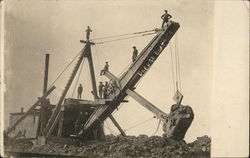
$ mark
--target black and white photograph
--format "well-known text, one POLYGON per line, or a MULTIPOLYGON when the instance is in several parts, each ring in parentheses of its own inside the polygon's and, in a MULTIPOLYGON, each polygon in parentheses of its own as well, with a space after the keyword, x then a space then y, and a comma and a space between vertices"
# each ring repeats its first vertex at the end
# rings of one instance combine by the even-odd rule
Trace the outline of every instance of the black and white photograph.
POLYGON ((249 0, 147 0, 143 1, 126 0, 4 0, 1 3, 1 38, 0 42, 1 50, 1 118, 0 122, 1 132, 0 157, 13 158, 36 157, 107 158, 198 158, 221 157, 249 157, 249 0))

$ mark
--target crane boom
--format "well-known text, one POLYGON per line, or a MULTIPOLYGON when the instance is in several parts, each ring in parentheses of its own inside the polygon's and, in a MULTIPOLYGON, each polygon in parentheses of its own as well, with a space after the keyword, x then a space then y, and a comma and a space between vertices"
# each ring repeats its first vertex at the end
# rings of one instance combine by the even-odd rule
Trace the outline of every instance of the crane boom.
POLYGON ((63 101, 64 100, 67 93, 70 87, 77 72, 82 62, 82 61, 88 50, 89 45, 86 45, 81 51, 81 53, 75 66, 70 76, 62 93, 54 111, 49 120, 46 126, 45 131, 47 136, 50 136, 53 131, 55 127, 58 122, 59 117, 61 112, 61 108, 63 101))
MULTIPOLYGON (((170 20, 167 24, 151 41, 142 51, 136 60, 131 66, 128 71, 127 71, 118 79, 119 91, 118 93, 115 93, 115 96, 109 95, 105 105, 100 105, 93 113, 89 118, 87 122, 85 123, 83 128, 80 132, 79 134, 82 134, 90 130, 98 124, 105 120, 121 103, 128 94, 125 92, 129 89, 133 89, 136 84, 146 73, 159 56, 179 28, 180 27, 179 23, 174 22, 170 20)), ((112 77, 110 74, 108 76, 112 77)))
POLYGON ((130 69, 123 74, 120 79, 121 88, 122 90, 125 86, 130 87, 132 87, 137 83, 140 78, 142 78, 161 53, 180 26, 179 23, 177 23, 170 21, 172 22, 169 22, 166 28, 155 36, 152 41, 148 44, 140 54, 140 55, 130 68, 130 69))

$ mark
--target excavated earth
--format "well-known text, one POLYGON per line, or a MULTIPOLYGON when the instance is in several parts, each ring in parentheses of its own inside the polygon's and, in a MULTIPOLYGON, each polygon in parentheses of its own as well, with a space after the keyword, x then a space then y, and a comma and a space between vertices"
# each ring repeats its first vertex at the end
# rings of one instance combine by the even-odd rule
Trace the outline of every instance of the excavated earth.
POLYGON ((209 136, 198 137, 195 141, 191 143, 187 143, 184 141, 177 141, 163 137, 157 136, 153 136, 149 137, 145 135, 141 135, 137 137, 133 136, 126 136, 128 137, 108 135, 105 140, 92 144, 71 145, 48 142, 46 145, 37 145, 35 141, 21 140, 13 140, 5 141, 5 151, 22 151, 36 153, 41 153, 63 155, 79 156, 93 158, 91 157, 104 158, 121 158, 119 157, 128 158, 145 158, 155 158, 172 157, 176 158, 197 157, 210 157, 211 144, 211 140, 209 136))

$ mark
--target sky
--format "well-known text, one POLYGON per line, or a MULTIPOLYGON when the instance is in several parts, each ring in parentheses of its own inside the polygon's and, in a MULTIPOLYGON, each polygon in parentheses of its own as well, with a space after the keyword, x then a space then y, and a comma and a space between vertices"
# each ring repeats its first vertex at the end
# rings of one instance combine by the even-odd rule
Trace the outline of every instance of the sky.
MULTIPOLYGON (((16 1, 6 1, 5 18, 5 80, 6 84, 5 101, 5 123, 8 124, 8 113, 13 112, 19 112, 22 106, 26 110, 36 101, 38 96, 41 96, 43 84, 44 60, 46 52, 50 54, 49 82, 50 85, 57 76, 76 55, 84 45, 78 41, 85 38, 85 30, 88 25, 94 31, 90 34, 92 39, 113 35, 117 35, 149 30, 161 27, 161 21, 160 17, 166 8, 173 17, 172 20, 180 23, 180 28, 177 33, 179 54, 180 58, 181 82, 181 91, 184 96, 182 104, 192 106, 195 115, 194 120, 187 133, 185 140, 189 142, 194 140, 198 137, 205 135, 211 135, 211 111, 213 68, 213 2, 209 0, 197 0, 193 1, 183 0, 173 0, 165 1, 161 0, 141 1, 68 1, 64 0, 58 1, 16 1)), ((137 86, 136 91, 165 112, 169 113, 171 105, 174 104, 174 88, 172 76, 170 48, 168 45, 146 75, 137 86)), ((100 78, 99 73, 105 62, 109 60, 110 72, 118 76, 131 61, 132 53, 132 46, 136 46, 140 52, 154 36, 144 36, 146 37, 136 38, 103 44, 96 45, 92 47, 92 52, 94 63, 97 82, 108 80, 104 76, 100 78)), ((129 103, 122 104, 119 109, 113 113, 114 116, 123 129, 128 129, 139 123, 152 118, 154 115, 128 96, 129 103)), ((156 133, 158 121, 157 119, 153 119, 133 129, 125 131, 129 135, 135 135, 144 134, 151 135, 155 134, 162 135, 161 127, 156 133)), ((74 64, 70 67, 55 84, 56 89, 50 96, 51 103, 56 104, 68 79, 74 64)), ((90 77, 87 62, 85 62, 79 81, 84 86, 83 95, 83 99, 92 99, 90 77)), ((113 126, 111 121, 107 119, 105 122, 105 129, 107 133, 113 133, 118 134, 118 130, 113 126)), ((75 82, 74 82, 66 97, 72 97, 73 89, 75 82)), ((172 46, 176 45, 174 37, 171 41, 172 46)), ((76 92, 73 96, 76 97, 76 92)))

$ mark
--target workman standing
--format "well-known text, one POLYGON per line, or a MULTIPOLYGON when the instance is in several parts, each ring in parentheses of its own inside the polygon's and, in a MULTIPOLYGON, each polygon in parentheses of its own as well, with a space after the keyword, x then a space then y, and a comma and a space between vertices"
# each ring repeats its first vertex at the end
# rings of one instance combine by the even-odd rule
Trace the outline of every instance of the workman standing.
POLYGON ((164 24, 168 22, 171 17, 172 19, 172 17, 169 13, 168 15, 168 11, 166 9, 165 12, 161 17, 162 21, 163 19, 162 24, 162 29, 164 25, 164 24))
POLYGON ((87 26, 86 33, 86 40, 89 41, 90 33, 91 31, 92 33, 92 31, 89 26, 87 26))
POLYGON ((99 97, 102 98, 103 96, 103 88, 104 86, 102 82, 99 82, 98 89, 99 93, 99 97))
POLYGON ((81 124, 83 124, 83 121, 84 117, 83 112, 80 112, 76 120, 75 125, 75 134, 78 134, 81 128, 81 124))
POLYGON ((101 76, 106 72, 104 71, 108 71, 109 65, 107 61, 106 62, 106 63, 104 67, 101 71, 100 76, 101 76))
POLYGON ((83 90, 82 84, 81 83, 78 87, 78 99, 81 99, 81 95, 83 90))
POLYGON ((108 92, 108 88, 109 86, 107 81, 105 81, 105 85, 103 87, 103 98, 106 99, 107 97, 108 92))
POLYGON ((75 134, 78 134, 79 133, 81 129, 81 125, 83 125, 87 120, 89 116, 88 117, 88 112, 87 111, 84 113, 81 111, 78 116, 75 122, 75 134))
POLYGON ((134 51, 133 49, 132 61, 134 62, 136 59, 138 55, 138 51, 134 45, 133 47, 134 51))

